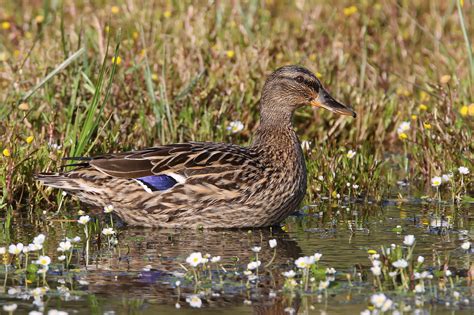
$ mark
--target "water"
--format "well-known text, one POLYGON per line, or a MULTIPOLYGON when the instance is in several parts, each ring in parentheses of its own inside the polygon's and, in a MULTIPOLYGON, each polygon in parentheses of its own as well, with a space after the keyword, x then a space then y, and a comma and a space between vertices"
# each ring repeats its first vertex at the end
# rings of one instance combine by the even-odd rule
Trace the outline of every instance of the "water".
MULTIPOLYGON (((461 276, 461 282, 455 286, 461 297, 458 301, 453 300, 450 293, 437 292, 434 299, 432 294, 424 298, 423 304, 418 303, 413 293, 401 294, 386 292, 398 305, 398 309, 410 313, 417 309, 422 313, 458 313, 473 314, 474 288, 467 283, 466 276, 474 257, 473 252, 469 253, 459 248, 463 241, 474 237, 473 205, 438 207, 417 201, 402 204, 392 201, 382 204, 354 204, 346 206, 326 203, 309 207, 309 211, 288 218, 281 229, 235 230, 176 230, 119 228, 119 246, 114 250, 108 250, 104 238, 97 244, 97 237, 93 237, 90 253, 90 264, 85 268, 83 257, 75 256, 71 262, 78 269, 67 273, 57 272, 58 264, 52 266, 46 279, 50 288, 43 300, 45 309, 57 309, 76 314, 132 313, 149 314, 182 314, 195 313, 218 314, 290 314, 292 309, 301 314, 356 314, 367 308, 370 295, 375 293, 369 271, 368 249, 380 250, 380 245, 402 244, 404 235, 413 234, 416 238, 415 256, 423 255, 427 266, 438 266, 449 259, 449 269, 461 276), (285 280, 281 273, 294 266, 293 261, 302 255, 311 255, 317 252, 322 253, 321 266, 337 269, 335 285, 329 289, 327 297, 323 294, 292 295, 281 291, 285 280), (196 251, 222 257, 222 266, 226 271, 213 266, 214 284, 195 289, 192 281, 183 278, 186 256, 196 251), (273 251, 268 245, 269 239, 276 239, 278 244, 274 263, 263 271, 259 282, 247 288, 243 269, 255 256, 252 246, 262 246, 259 258, 264 265, 272 259, 273 251), (191 308, 185 298, 195 293, 200 294, 201 308, 191 308), (226 272, 228 277, 219 285, 218 276, 226 272), (179 289, 174 285, 178 279, 183 283, 179 289), (351 275, 351 286, 347 280, 347 274, 351 275), (396 232, 396 226, 401 226, 402 232, 396 232)), ((0 240, 0 245, 21 241, 28 243, 39 232, 47 233, 46 252, 57 262, 56 246, 65 236, 82 235, 77 223, 62 221, 34 224, 26 220, 1 234, 11 240, 0 240)), ((31 283, 25 283, 25 277, 11 275, 4 287, 0 287, 0 304, 17 303, 17 313, 24 313, 39 308, 32 304, 33 298, 25 295, 25 286, 33 287, 42 285, 40 277, 35 277, 31 283)))

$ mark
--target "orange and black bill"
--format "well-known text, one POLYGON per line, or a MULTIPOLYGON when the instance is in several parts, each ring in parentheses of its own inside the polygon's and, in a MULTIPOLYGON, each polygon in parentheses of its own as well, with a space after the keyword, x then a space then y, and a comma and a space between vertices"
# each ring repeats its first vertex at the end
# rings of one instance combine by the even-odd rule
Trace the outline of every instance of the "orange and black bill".
POLYGON ((321 88, 318 97, 310 102, 311 106, 324 108, 332 112, 343 115, 349 115, 355 118, 357 116, 353 109, 348 106, 341 103, 337 101, 323 88, 321 88))

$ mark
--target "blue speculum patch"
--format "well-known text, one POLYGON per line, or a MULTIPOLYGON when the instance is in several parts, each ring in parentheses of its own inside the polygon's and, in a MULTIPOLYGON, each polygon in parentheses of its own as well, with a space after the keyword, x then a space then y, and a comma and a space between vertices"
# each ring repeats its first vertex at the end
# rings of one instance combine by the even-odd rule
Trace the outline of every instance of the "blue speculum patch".
POLYGON ((145 185, 153 191, 161 191, 166 190, 174 186, 177 182, 176 180, 171 177, 167 175, 150 175, 152 176, 148 176, 137 178, 136 179, 145 185))

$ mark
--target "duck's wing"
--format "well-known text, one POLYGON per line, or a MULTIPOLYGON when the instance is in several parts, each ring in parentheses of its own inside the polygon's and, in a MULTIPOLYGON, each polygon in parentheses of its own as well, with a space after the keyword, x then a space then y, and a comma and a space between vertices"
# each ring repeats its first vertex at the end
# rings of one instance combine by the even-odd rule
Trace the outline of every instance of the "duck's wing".
POLYGON ((223 143, 193 142, 187 143, 167 145, 149 148, 138 151, 104 155, 91 158, 82 165, 91 167, 103 173, 113 177, 134 179, 139 181, 151 190, 156 191, 166 190, 178 183, 184 183, 190 178, 199 176, 205 182, 206 176, 215 177, 225 173, 233 172, 237 173, 246 170, 263 171, 264 167, 259 161, 257 153, 247 148, 223 143))

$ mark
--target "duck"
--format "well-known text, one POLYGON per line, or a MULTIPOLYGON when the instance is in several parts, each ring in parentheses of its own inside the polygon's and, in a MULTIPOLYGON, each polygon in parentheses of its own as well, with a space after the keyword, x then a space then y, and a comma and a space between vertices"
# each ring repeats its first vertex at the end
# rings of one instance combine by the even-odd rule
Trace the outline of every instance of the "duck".
POLYGON ((349 106, 335 100, 323 86, 319 79, 307 68, 297 65, 289 65, 278 68, 266 78, 259 103, 260 121, 250 145, 245 147, 230 143, 194 142, 161 145, 130 152, 114 153, 90 157, 68 158, 79 161, 72 170, 56 173, 39 173, 35 178, 46 186, 60 189, 79 198, 81 202, 100 208, 107 207, 127 225, 133 226, 165 228, 253 228, 275 226, 297 210, 306 193, 307 177, 304 155, 292 122, 295 110, 307 106, 322 108, 337 114, 356 117, 355 111, 349 106))

